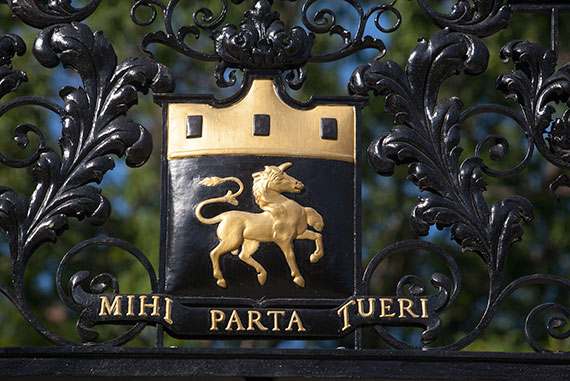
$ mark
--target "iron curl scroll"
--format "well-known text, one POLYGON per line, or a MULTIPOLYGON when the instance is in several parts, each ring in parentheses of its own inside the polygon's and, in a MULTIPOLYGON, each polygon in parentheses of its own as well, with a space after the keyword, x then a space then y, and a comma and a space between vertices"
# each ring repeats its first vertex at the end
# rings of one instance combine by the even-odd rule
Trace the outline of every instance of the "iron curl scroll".
POLYGON ((434 22, 442 27, 446 27, 457 32, 467 33, 483 37, 491 35, 507 27, 512 16, 512 6, 503 0, 457 0, 449 13, 445 14, 437 11, 429 4, 429 0, 417 0, 418 4, 422 9, 434 22))
MULTIPOLYGON (((483 162, 480 169, 487 175, 501 178, 511 176, 519 173, 527 167, 531 160, 534 152, 534 138, 523 118, 520 114, 505 106, 494 104, 481 104, 469 108, 462 112, 459 118, 459 123, 463 123, 470 118, 479 114, 493 114, 506 116, 516 123, 522 130, 527 141, 527 145, 524 156, 518 164, 513 167, 506 170, 497 170, 490 167, 483 162)), ((495 134, 490 134, 480 139, 477 143, 475 149, 475 156, 480 158, 484 147, 490 145, 488 152, 490 159, 494 161, 498 161, 505 157, 509 150, 509 144, 507 139, 503 136, 495 134)))
MULTIPOLYGON (((410 250, 425 250, 443 259, 452 276, 453 282, 445 275, 441 273, 433 273, 430 278, 430 283, 437 289, 437 293, 428 296, 429 303, 434 309, 433 313, 440 314, 446 311, 455 301, 461 290, 461 275, 457 263, 450 254, 441 248, 427 241, 415 240, 409 240, 395 243, 383 249, 373 257, 367 266, 362 279, 362 289, 365 294, 370 294, 370 285, 374 271, 387 259, 402 252, 410 250)), ((406 275, 400 279, 397 285, 396 295, 400 297, 405 295, 404 289, 407 285, 408 293, 413 296, 425 296, 427 287, 422 279, 414 275, 406 275)), ((378 325, 373 327, 383 340, 393 348, 404 349, 410 349, 414 347, 398 339, 389 333, 385 327, 378 325)), ((425 344, 429 344, 438 338, 441 328, 441 322, 438 318, 436 322, 421 333, 421 341, 425 344)))
MULTIPOLYGON (((126 252, 135 258, 143 267, 149 278, 151 292, 158 292, 158 281, 153 266, 146 256, 141 251, 131 244, 125 241, 109 237, 98 237, 82 242, 74 247, 63 257, 58 266, 56 277, 56 285, 59 298, 70 308, 81 313, 77 323, 77 329, 80 336, 88 342, 84 345, 93 345, 99 335, 97 331, 93 329, 93 324, 84 312, 87 307, 87 301, 95 294, 101 294, 108 290, 115 294, 119 292, 119 283, 115 276, 106 272, 94 276, 89 284, 89 293, 81 287, 81 283, 88 279, 90 275, 89 271, 82 270, 73 274, 69 280, 69 287, 70 295, 66 294, 63 284, 63 277, 65 266, 84 250, 96 246, 116 247, 126 252)), ((136 337, 146 326, 146 322, 138 322, 125 333, 118 337, 100 344, 106 346, 115 346, 124 344, 136 337)))

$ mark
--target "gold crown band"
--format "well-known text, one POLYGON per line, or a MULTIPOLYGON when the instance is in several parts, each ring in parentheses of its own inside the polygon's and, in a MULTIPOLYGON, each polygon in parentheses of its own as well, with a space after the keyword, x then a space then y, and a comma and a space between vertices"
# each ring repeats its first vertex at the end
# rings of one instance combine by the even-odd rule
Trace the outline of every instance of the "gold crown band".
POLYGON ((320 105, 308 110, 299 110, 291 107, 281 100, 275 90, 271 79, 255 79, 247 95, 237 103, 228 107, 218 108, 202 103, 171 103, 168 107, 168 131, 167 154, 168 159, 210 155, 249 155, 306 157, 355 162, 356 116, 355 106, 345 105, 320 105))

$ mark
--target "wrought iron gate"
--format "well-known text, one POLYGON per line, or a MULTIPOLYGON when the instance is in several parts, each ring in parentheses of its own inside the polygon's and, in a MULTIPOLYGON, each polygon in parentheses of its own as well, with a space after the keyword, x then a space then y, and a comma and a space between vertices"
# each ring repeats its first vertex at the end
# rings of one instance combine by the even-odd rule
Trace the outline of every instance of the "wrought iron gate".
POLYGON ((523 229, 540 209, 526 198, 524 187, 512 186, 531 165, 552 165, 551 202, 555 203, 570 181, 564 170, 570 168, 570 112, 570 65, 559 62, 559 20, 570 7, 566 1, 486 0, 457 0, 449 13, 441 13, 427 0, 414 3, 439 29, 428 38, 420 38, 404 65, 384 58, 406 14, 398 9, 405 1, 223 0, 201 4, 176 0, 136 0, 131 3, 130 20, 140 27, 159 27, 145 35, 140 44, 145 55, 118 60, 113 47, 101 32, 94 32, 83 21, 97 11, 99 0, 75 8, 69 0, 0 0, 23 25, 40 30, 32 45, 16 34, 0 34, 0 98, 0 116, 5 122, 10 111, 31 105, 49 111, 62 121, 58 151, 50 147, 49 129, 21 122, 12 134, 20 149, 37 142, 33 154, 15 159, 0 153, 0 162, 11 169, 30 168, 36 187, 30 195, 4 185, 0 186, 0 227, 6 241, 3 247, 10 264, 8 282, 0 283, 0 290, 36 332, 56 347, 3 347, 0 351, 2 375, 188 375, 199 376, 444 378, 567 378, 570 373, 568 350, 570 316, 568 266, 553 274, 526 274, 510 281, 507 276, 511 247, 523 238, 523 229), (64 254, 56 252, 55 289, 65 307, 76 312, 78 341, 63 337, 41 321, 27 291, 26 272, 39 249, 56 241, 76 218, 100 226, 110 218, 111 204, 97 185, 115 165, 114 156, 124 159, 129 168, 144 165, 152 153, 153 138, 147 129, 126 115, 138 102, 138 94, 151 90, 162 110, 161 187, 154 196, 161 201, 159 263, 124 239, 99 235, 77 244, 64 254), (361 198, 361 164, 383 176, 393 176, 398 166, 408 166, 408 180, 419 189, 419 199, 409 214, 410 227, 417 239, 395 240, 362 264, 361 209, 374 212, 361 198), (490 103, 465 106, 459 98, 438 96, 443 82, 458 75, 478 76, 486 71, 491 56, 485 38, 508 28, 515 14, 523 13, 550 14, 551 47, 545 48, 536 42, 513 40, 500 48, 500 58, 515 65, 497 78, 497 89, 521 107, 490 103), (516 291, 532 285, 544 285, 550 299, 528 310, 521 333, 534 353, 460 352, 476 342, 498 315, 500 306, 516 291), (446 329, 446 312, 458 307, 465 263, 457 260, 459 249, 484 265, 488 292, 474 327, 441 345, 437 340, 446 329), (106 272, 93 277, 85 270, 69 272, 77 256, 89 249, 102 247, 130 253, 148 277, 151 292, 119 293, 118 277, 106 272), (175 78, 169 68, 149 52, 158 44, 189 59, 186 64, 216 63, 213 75, 219 88, 231 88, 228 98, 174 93, 175 78), (352 66, 347 95, 316 97, 303 103, 289 95, 307 82, 307 64, 322 65, 350 57, 352 64, 370 49, 378 55, 368 63, 358 62, 352 66), (29 45, 38 63, 47 68, 68 67, 78 73, 82 85, 62 87, 59 100, 18 94, 19 87, 35 76, 16 68, 29 45), (382 296, 375 288, 378 268, 396 254, 427 252, 445 266, 427 276, 434 291, 417 275, 400 276, 394 295, 382 296), (527 140, 520 162, 495 169, 487 160, 501 161, 509 152, 509 140, 500 134, 476 131, 462 149, 463 127, 477 116, 510 118, 527 140), (331 340, 335 349, 235 348, 169 348, 165 336, 184 340, 205 339, 331 340), (363 112, 378 105, 381 99, 394 124, 369 142, 363 112), (123 347, 151 326, 156 339, 153 347, 123 347), (98 340, 101 326, 128 326, 109 340, 98 340), (456 246, 440 246, 434 228, 450 232, 456 246), (546 315, 546 340, 537 338, 535 320, 546 315), (342 26, 339 6, 357 17, 353 25, 342 26), (223 230, 224 225, 255 227, 256 234, 223 230), (371 348, 366 336, 373 335, 390 349, 371 348), (285 24, 275 8, 297 10, 285 24), (485 192, 506 180, 511 186, 489 196, 485 192), (317 45, 327 35, 339 39, 339 44, 317 45), (415 336, 409 339, 409 331, 392 331, 393 327, 412 327, 415 336), (368 28, 377 28, 385 40, 368 35, 368 28), (276 205, 262 191, 272 189, 276 205), (360 144, 369 145, 361 161, 360 144), (216 202, 240 207, 209 206, 216 202), (553 351, 545 342, 557 341, 553 351))

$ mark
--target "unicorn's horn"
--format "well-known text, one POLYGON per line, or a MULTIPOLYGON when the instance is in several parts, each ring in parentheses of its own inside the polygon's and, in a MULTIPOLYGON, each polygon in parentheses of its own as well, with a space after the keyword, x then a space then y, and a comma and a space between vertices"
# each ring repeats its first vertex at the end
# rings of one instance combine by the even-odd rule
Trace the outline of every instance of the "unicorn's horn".
POLYGON ((281 164, 278 168, 283 172, 287 169, 291 167, 293 164, 291 162, 288 162, 281 164))

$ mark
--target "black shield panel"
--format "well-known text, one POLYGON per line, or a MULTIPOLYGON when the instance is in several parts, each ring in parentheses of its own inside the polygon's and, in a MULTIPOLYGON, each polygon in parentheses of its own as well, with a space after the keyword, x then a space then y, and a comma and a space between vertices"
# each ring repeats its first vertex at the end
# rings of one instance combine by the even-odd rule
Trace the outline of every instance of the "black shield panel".
POLYGON ((163 206, 168 213, 163 225, 163 285, 165 293, 194 300, 201 298, 217 298, 221 301, 240 299, 257 301, 278 300, 333 300, 347 297, 355 293, 355 273, 359 271, 358 203, 360 189, 356 148, 358 105, 341 102, 334 98, 302 104, 289 99, 271 79, 256 79, 251 81, 239 99, 224 103, 211 98, 197 98, 173 101, 167 105, 163 206))

